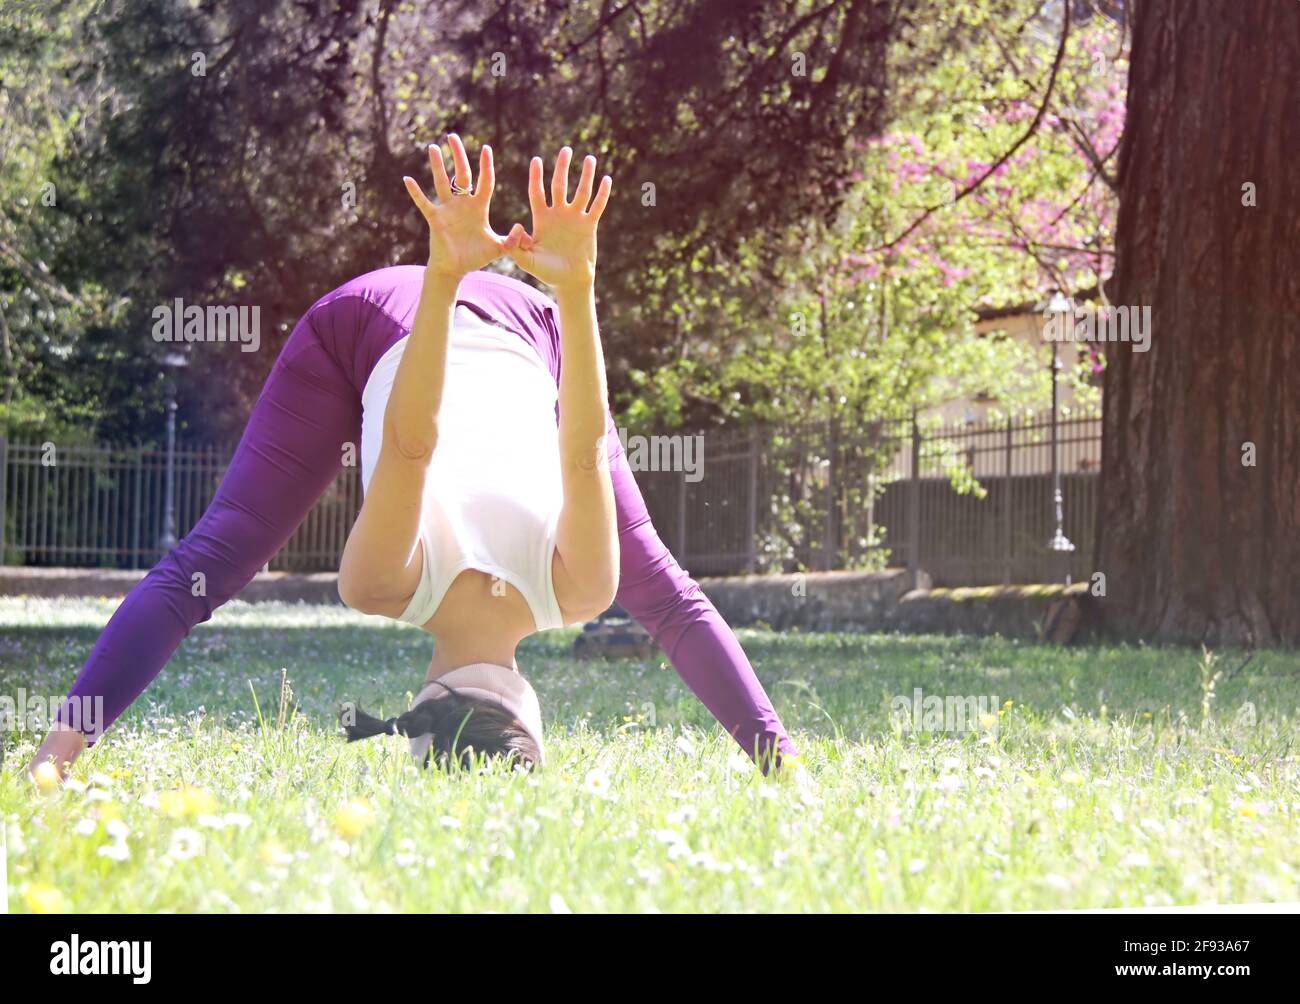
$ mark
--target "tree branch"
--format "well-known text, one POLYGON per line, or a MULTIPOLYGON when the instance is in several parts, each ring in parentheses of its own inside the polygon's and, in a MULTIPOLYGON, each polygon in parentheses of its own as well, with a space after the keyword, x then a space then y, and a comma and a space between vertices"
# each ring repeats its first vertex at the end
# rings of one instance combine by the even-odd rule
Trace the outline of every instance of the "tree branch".
POLYGON ((1093 167, 1098 177, 1102 179, 1112 191, 1118 193, 1118 179, 1106 169, 1105 165, 1113 156, 1118 148, 1118 144, 1103 158, 1094 147, 1080 124, 1073 119, 1061 118, 1060 120, 1070 133, 1071 138, 1075 145, 1085 156, 1093 167))
POLYGON ((870 254, 893 249, 923 225, 934 213, 947 206, 954 205, 977 189, 1018 151, 1036 132, 1045 114, 1053 94, 1058 73, 1063 61, 1070 28, 1070 3, 1065 3, 1064 8, 1063 24, 1059 45, 1051 70, 1045 93, 1033 120, 1023 135, 974 181, 963 189, 951 200, 929 207, 895 238, 883 244, 867 249, 859 253, 870 254))

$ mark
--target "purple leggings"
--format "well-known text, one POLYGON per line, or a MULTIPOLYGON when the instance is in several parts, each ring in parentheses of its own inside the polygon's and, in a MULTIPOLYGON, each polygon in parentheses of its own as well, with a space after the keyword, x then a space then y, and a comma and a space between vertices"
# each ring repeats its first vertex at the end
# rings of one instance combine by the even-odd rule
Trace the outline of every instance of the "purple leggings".
MULTIPOLYGON (((215 498, 192 530, 125 598, 98 639, 68 698, 103 698, 105 729, 142 693, 194 626, 242 589, 281 548, 339 472, 346 452, 359 453, 362 391, 373 366, 390 346, 409 332, 422 287, 423 267, 398 265, 357 277, 323 297, 298 322, 274 365, 215 498), (205 589, 193 588, 199 574, 205 589)), ((737 742, 766 769, 768 755, 794 756, 792 744, 733 632, 657 536, 611 420, 607 437, 621 548, 621 577, 617 600, 664 649, 681 677, 737 742)), ((479 271, 462 280, 456 299, 489 320, 514 331, 533 345, 559 383, 560 341, 555 303, 534 289, 505 276, 479 271)))

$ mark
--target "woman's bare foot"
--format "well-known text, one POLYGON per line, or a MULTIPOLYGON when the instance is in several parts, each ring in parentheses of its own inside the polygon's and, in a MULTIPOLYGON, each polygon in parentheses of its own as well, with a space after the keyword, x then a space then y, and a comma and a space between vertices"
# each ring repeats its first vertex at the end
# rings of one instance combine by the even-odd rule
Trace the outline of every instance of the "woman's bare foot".
POLYGON ((85 749, 85 737, 80 731, 55 724, 28 767, 29 774, 43 792, 55 787, 66 777, 67 771, 85 749))

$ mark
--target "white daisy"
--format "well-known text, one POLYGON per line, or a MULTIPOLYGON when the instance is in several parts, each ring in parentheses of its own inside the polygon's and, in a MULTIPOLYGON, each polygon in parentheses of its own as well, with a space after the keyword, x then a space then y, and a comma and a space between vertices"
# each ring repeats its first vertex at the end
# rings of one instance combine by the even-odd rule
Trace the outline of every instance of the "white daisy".
POLYGON ((201 854, 203 849, 203 836, 195 830, 187 827, 182 827, 175 830, 172 835, 171 844, 168 852, 169 856, 176 860, 187 860, 201 854))
POLYGON ((119 840, 111 844, 102 846, 97 849, 97 855, 119 862, 127 860, 131 854, 125 840, 119 840))
POLYGON ((605 771, 599 768, 594 768, 586 773, 583 783, 583 787, 586 792, 596 797, 608 799, 611 794, 610 778, 605 771))

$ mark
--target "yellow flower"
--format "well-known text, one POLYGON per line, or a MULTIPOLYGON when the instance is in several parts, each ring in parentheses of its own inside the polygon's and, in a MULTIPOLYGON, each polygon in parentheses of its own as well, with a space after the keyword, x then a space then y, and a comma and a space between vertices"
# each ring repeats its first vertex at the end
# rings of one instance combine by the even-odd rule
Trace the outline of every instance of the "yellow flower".
POLYGON ((57 789, 60 783, 59 774, 53 763, 47 761, 38 764, 32 774, 34 782, 42 793, 48 793, 57 789))
POLYGON ((365 799, 357 799, 342 807, 335 819, 335 827, 345 839, 352 840, 359 836, 375 817, 373 811, 365 799))
POLYGON ((231 751, 237 753, 242 750, 242 746, 239 742, 234 742, 231 746, 231 751))
POLYGON ((1255 806, 1249 802, 1244 802, 1239 809, 1239 815, 1244 818, 1254 817, 1258 814, 1255 806))
POLYGON ((187 812, 192 815, 198 815, 215 813, 218 808, 218 801, 214 796, 204 790, 188 786, 184 791, 185 805, 187 812))
POLYGON ((175 791, 163 792, 159 797, 159 806, 164 815, 171 817, 195 816, 215 813, 218 807, 216 798, 204 790, 190 786, 175 791))
POLYGON ((68 912, 69 906, 67 898, 58 890, 48 885, 42 884, 35 884, 28 887, 24 895, 24 899, 29 910, 35 914, 55 914, 68 912))
POLYGON ((1061 779, 1062 783, 1074 785, 1080 785, 1084 783, 1082 775, 1073 770, 1068 770, 1061 775, 1061 779))
POLYGON ((264 865, 284 865, 293 862, 293 857, 277 841, 271 840, 262 846, 259 852, 259 857, 264 865))
POLYGON ((184 799, 181 791, 166 791, 159 794, 159 809, 165 815, 171 817, 181 816, 184 812, 184 799))

